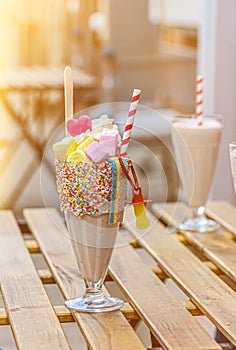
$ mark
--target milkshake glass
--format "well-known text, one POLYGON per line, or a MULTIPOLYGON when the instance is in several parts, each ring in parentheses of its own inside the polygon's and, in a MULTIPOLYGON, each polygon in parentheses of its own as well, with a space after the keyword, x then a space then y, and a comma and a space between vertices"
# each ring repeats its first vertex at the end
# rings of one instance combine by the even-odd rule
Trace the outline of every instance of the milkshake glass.
POLYGON ((123 306, 123 301, 117 298, 105 296, 102 290, 103 283, 109 264, 115 244, 118 232, 118 223, 109 226, 109 215, 108 213, 97 216, 84 215, 83 217, 78 217, 69 211, 65 211, 65 217, 68 230, 71 236, 71 241, 78 266, 85 282, 86 290, 85 294, 81 297, 66 301, 65 304, 68 308, 79 311, 90 312, 104 312, 118 309, 123 306))
POLYGON ((124 305, 122 300, 104 295, 102 288, 103 283, 114 248, 118 232, 119 223, 122 219, 122 213, 126 196, 126 180, 122 175, 119 161, 117 156, 100 163, 86 162, 55 161, 57 185, 61 208, 64 212, 69 235, 80 272, 84 280, 86 289, 85 294, 80 297, 66 301, 65 304, 68 308, 84 312, 103 312, 112 311, 120 308, 124 305), (115 185, 118 198, 113 200, 112 196, 115 185), (119 182, 117 177, 113 177, 120 173, 119 182), (112 220, 113 216, 117 216, 117 220, 112 220), (122 189, 118 192, 118 187, 122 189))
POLYGON ((179 229, 190 231, 207 232, 216 230, 219 226, 215 221, 207 219, 205 215, 205 205, 207 201, 211 187, 217 160, 222 129, 222 118, 218 115, 203 116, 202 125, 198 125, 198 122, 195 116, 175 117, 172 123, 172 138, 180 179, 184 189, 186 202, 191 206, 191 218, 179 225, 179 229))
POLYGON ((229 144, 230 159, 231 169, 232 176, 234 185, 235 193, 236 191, 236 142, 233 142, 229 144))

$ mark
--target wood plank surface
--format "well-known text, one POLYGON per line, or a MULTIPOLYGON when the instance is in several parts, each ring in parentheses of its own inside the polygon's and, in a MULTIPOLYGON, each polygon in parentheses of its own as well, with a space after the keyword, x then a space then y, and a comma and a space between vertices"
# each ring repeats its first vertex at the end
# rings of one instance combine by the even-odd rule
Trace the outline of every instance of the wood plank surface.
MULTIPOLYGON (((111 272, 123 287, 124 277, 121 282, 121 277, 118 276, 119 271, 125 271, 126 288, 125 286, 126 295, 130 285, 135 297, 132 296, 132 301, 135 305, 139 315, 143 317, 155 334, 162 342, 166 349, 191 349, 190 344, 195 349, 220 349, 217 345, 184 308, 180 306, 177 300, 176 301, 163 283, 159 281, 141 260, 131 247, 127 246, 117 250, 118 258, 113 263, 116 252, 113 258, 112 263, 111 272), (143 276, 145 276, 145 283, 143 283, 143 293, 140 294, 141 284, 137 290, 137 281, 136 276, 138 272, 140 284, 143 282, 143 276), (153 299, 153 303, 150 303, 146 288, 147 284, 152 291, 153 299), (170 305, 170 311, 167 315, 164 305, 170 305), (124 267, 121 265, 124 260, 124 267), (139 274, 142 270, 142 275, 139 274), (173 320, 173 313, 175 316, 173 320)), ((44 219, 45 210, 40 212, 33 210, 26 210, 25 216, 34 234, 36 231, 45 232, 45 230, 42 226, 42 217, 44 219)), ((44 250, 43 246, 48 246, 44 238, 42 243, 41 240, 42 233, 36 233, 41 249, 44 250)), ((61 219, 57 213, 53 210, 53 219, 60 221, 61 219)), ((68 261, 63 254, 64 261, 68 261)), ((53 236, 55 237, 55 226, 53 236)), ((46 223, 47 227, 49 227, 49 223, 46 223)), ((71 289, 71 280, 69 285, 71 289)), ((49 253, 52 254, 52 249, 49 253)), ((48 257, 49 260, 53 258, 48 257)))
MULTIPOLYGON (((234 281, 236 281, 236 243, 223 234, 222 228, 213 232, 204 233, 194 232, 180 231, 181 235, 185 237, 189 243, 195 247, 234 281)), ((215 214, 211 215, 209 210, 208 214, 218 222, 218 212, 221 216, 221 223, 223 223, 222 218, 223 216, 225 224, 229 218, 232 223, 234 215, 236 216, 236 208, 225 202, 218 202, 210 204, 209 202, 209 207, 212 208, 211 212, 212 214, 215 207, 215 214)), ((167 204, 161 214, 164 222, 168 224, 175 225, 183 215, 184 205, 182 204, 177 204, 177 210, 173 211, 174 204, 167 204)), ((159 205, 153 205, 153 209, 154 213, 160 214, 159 205)))
POLYGON ((216 232, 203 233, 193 232, 195 233, 185 232, 180 233, 184 235, 189 242, 196 247, 210 260, 216 265, 228 276, 236 283, 236 243, 235 243, 220 232, 216 231, 216 232))
POLYGON ((183 219, 189 217, 189 212, 186 207, 186 205, 181 202, 176 203, 172 202, 173 203, 153 203, 152 206, 152 210, 157 218, 160 218, 162 222, 174 228, 173 232, 183 219))
MULTIPOLYGON (((225 201, 213 201, 206 204, 206 214, 211 218, 216 221, 225 228, 236 236, 236 207, 233 205, 225 201)), ((185 204, 181 202, 173 203, 152 203, 152 210, 157 217, 161 217, 161 219, 166 225, 170 225, 175 227, 185 218, 189 217, 189 210, 185 204)))
POLYGON ((164 349, 177 349, 181 350, 188 349, 221 349, 218 345, 191 315, 180 305, 178 301, 168 289, 147 267, 138 254, 133 248, 127 244, 114 251, 110 268, 110 272, 119 285, 131 304, 139 315, 145 322, 164 349))
MULTIPOLYGON (((67 232, 63 221, 58 212, 54 209, 26 209, 23 213, 32 232, 37 239, 43 254, 48 263, 53 275, 66 299, 77 297, 83 294, 84 290, 84 283, 80 276, 76 262, 70 242, 67 236, 67 232)), ((90 349, 113 350, 121 350, 145 349, 143 345, 134 331, 120 311, 115 311, 110 313, 92 314, 73 312, 72 313, 81 329, 89 345, 90 349)))
MULTIPOLYGON (((236 295, 234 291, 202 264, 200 260, 193 255, 185 246, 177 241, 167 234, 165 229, 160 223, 156 223, 154 227, 140 239, 140 243, 152 256, 158 263, 163 270, 172 278, 197 306, 216 326, 235 346, 236 344, 236 295)), ((125 227, 135 236, 137 236, 136 229, 133 223, 133 215, 132 210, 127 210, 125 217, 125 227)), ((155 221, 155 218, 151 218, 155 221)))
POLYGON ((229 203, 224 201, 212 201, 214 202, 209 202, 207 205, 207 211, 208 215, 231 232, 236 236, 236 207, 229 203))
MULTIPOLYGON (((55 312, 61 324, 62 323, 69 322, 73 322, 75 321, 70 310, 64 305, 55 305, 57 306, 53 306, 55 312)), ((126 302, 121 309, 121 311, 125 317, 129 320, 140 320, 140 318, 136 312, 131 306, 130 304, 126 302)), ((200 310, 189 300, 185 299, 187 300, 179 300, 180 304, 194 316, 201 316, 202 314, 200 310)), ((6 312, 4 308, 0 308, 0 325, 9 325, 9 320, 6 312)))
POLYGON ((10 323, 14 334, 18 349, 29 350, 70 349, 62 329, 45 291, 35 268, 23 241, 22 235, 18 227, 13 215, 10 211, 0 211, 0 276, 1 290, 10 323))

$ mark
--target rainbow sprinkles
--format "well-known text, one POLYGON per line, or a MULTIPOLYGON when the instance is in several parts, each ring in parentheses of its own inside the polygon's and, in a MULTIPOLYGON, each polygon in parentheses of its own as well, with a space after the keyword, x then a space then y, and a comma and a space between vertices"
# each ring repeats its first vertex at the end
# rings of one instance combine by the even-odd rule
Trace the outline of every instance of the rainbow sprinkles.
MULTIPOLYGON (((127 181, 120 166, 119 159, 115 158, 110 158, 106 161, 98 164, 91 164, 84 162, 55 161, 57 189, 59 195, 61 211, 68 210, 72 212, 77 216, 90 215, 94 216, 101 215, 103 212, 110 211, 109 224, 111 225, 117 222, 121 222, 123 218, 123 213, 126 202, 126 195, 127 181)), ((128 164, 127 159, 123 157, 123 161, 128 171, 128 164)))

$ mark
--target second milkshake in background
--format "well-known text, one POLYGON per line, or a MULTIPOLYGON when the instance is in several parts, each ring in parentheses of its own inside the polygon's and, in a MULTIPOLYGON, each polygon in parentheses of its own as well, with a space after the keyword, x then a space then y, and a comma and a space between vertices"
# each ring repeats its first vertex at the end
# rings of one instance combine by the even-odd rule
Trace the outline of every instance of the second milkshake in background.
POLYGON ((204 207, 207 201, 211 187, 213 179, 218 156, 219 147, 222 130, 222 119, 220 115, 210 115, 203 117, 202 125, 198 125, 195 116, 181 117, 177 117, 173 119, 172 137, 178 170, 184 190, 187 203, 192 207, 193 211, 192 213, 195 219, 195 224, 192 220, 188 222, 188 225, 181 225, 180 229, 185 229, 203 232, 208 231, 213 231, 216 227, 213 221, 209 222, 204 215, 199 215, 199 208, 202 208, 200 213, 204 214, 204 207))

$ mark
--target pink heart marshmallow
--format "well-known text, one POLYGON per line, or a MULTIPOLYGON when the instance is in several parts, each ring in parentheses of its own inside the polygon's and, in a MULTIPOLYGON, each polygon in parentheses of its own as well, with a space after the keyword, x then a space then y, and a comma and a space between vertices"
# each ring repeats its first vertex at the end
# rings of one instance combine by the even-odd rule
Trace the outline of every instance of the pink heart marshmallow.
POLYGON ((87 131, 88 130, 92 130, 92 124, 91 120, 88 116, 84 115, 82 116, 80 116, 77 120, 75 119, 70 119, 67 123, 67 129, 70 135, 74 137, 75 136, 79 135, 87 131))

